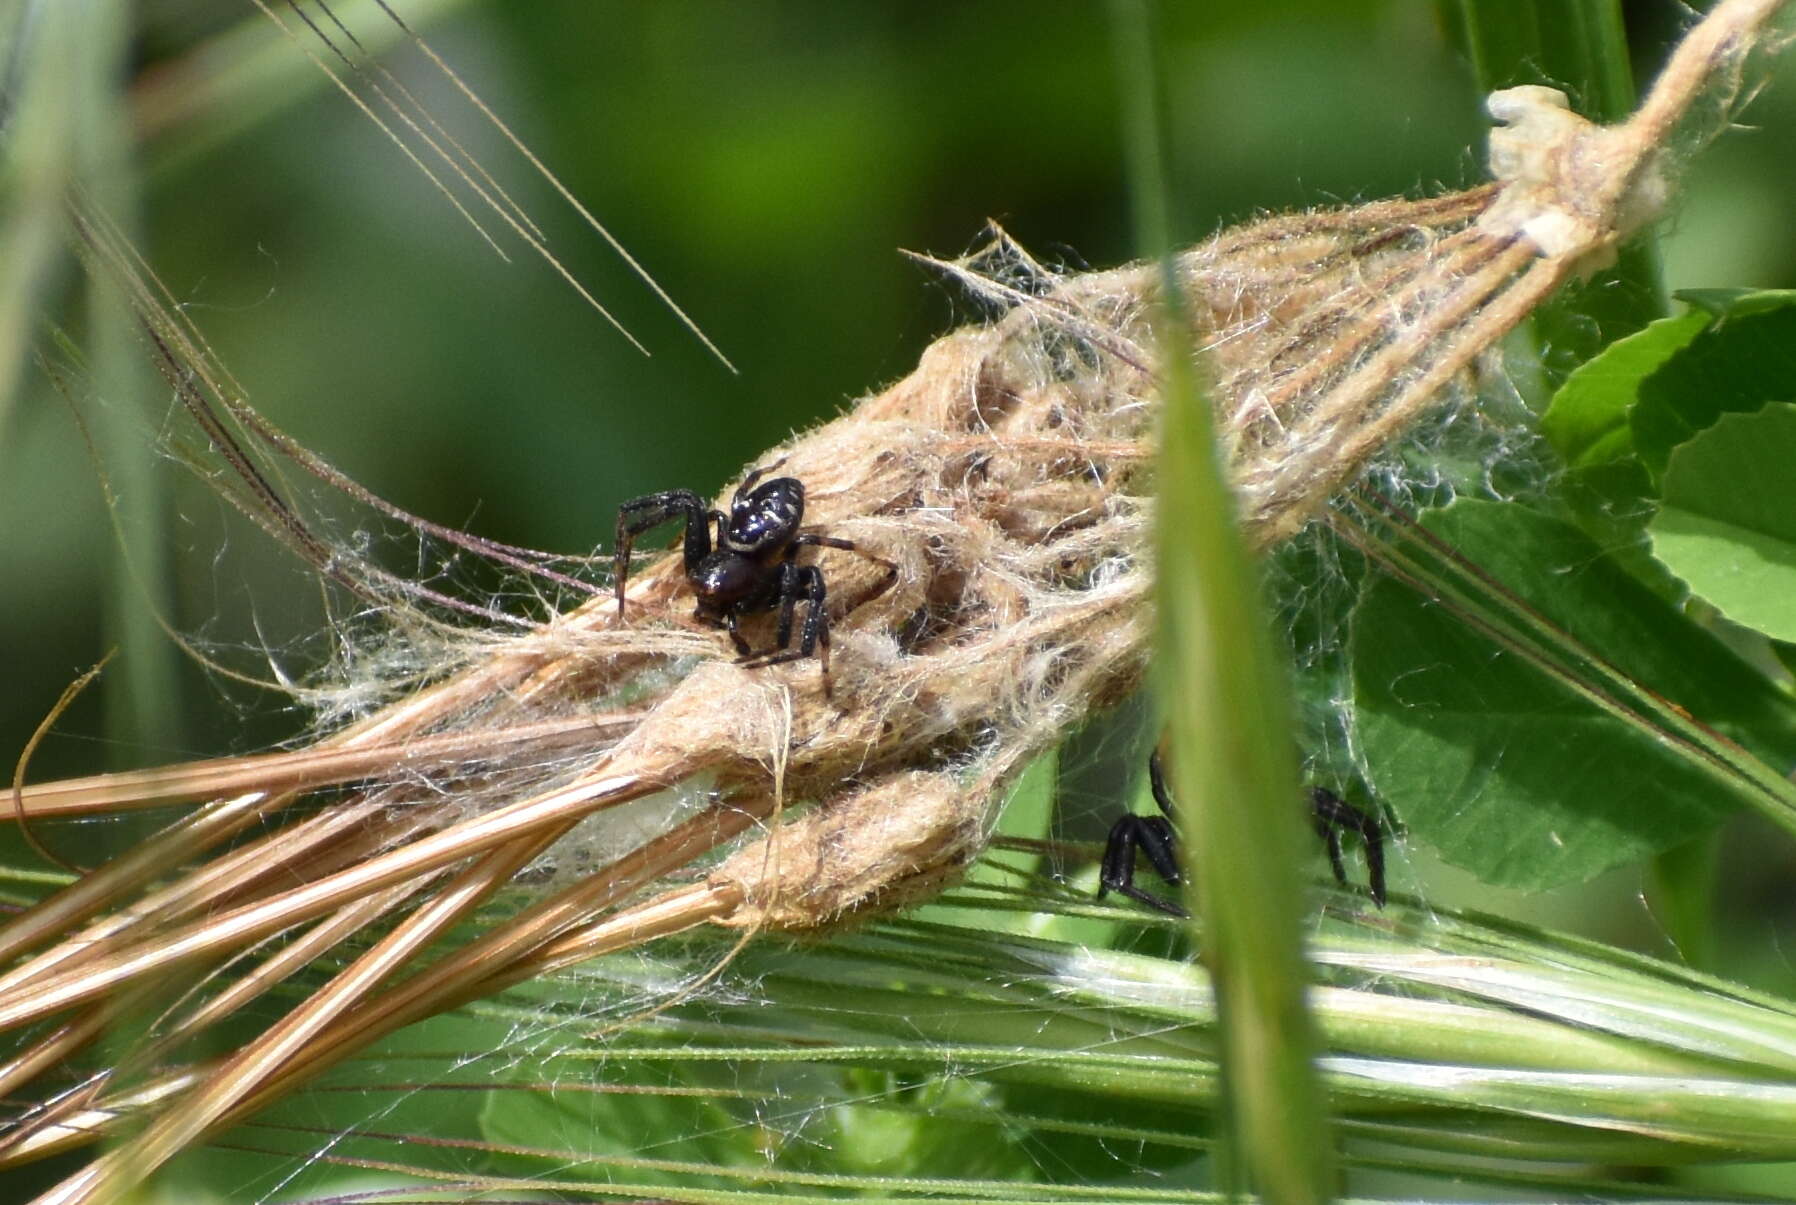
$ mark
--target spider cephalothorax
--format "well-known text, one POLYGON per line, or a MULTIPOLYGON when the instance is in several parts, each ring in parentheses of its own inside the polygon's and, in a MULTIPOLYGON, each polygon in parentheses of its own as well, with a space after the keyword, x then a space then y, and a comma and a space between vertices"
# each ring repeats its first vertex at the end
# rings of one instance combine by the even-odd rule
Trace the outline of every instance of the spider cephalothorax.
POLYGON ((856 552, 887 567, 888 577, 875 593, 888 588, 897 570, 893 563, 860 550, 853 542, 802 530, 806 490, 795 477, 762 478, 781 462, 751 471, 734 493, 728 514, 710 507, 692 490, 679 489, 645 495, 622 503, 618 512, 614 575, 618 614, 622 617, 631 546, 636 536, 675 517, 685 518, 683 553, 685 577, 697 596, 696 620, 725 628, 742 659, 765 665, 800 659, 816 653, 827 673, 829 638, 824 576, 818 566, 797 564, 796 557, 804 546, 820 546, 856 552), (755 653, 737 629, 740 617, 777 608, 779 613, 774 647, 755 653), (796 605, 802 600, 808 605, 797 649, 790 648, 796 605))

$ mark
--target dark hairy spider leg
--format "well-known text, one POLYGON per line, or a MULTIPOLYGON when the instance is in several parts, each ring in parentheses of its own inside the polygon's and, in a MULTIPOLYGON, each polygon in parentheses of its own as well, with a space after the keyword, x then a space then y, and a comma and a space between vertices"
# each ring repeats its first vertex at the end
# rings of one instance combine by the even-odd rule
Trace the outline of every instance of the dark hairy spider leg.
POLYGON ((1182 882, 1175 854, 1176 836, 1168 819, 1126 813, 1113 824, 1109 832, 1100 869, 1098 899, 1114 891, 1145 905, 1177 917, 1187 917, 1189 913, 1175 902, 1134 885, 1136 851, 1145 855, 1156 873, 1167 883, 1176 885, 1182 882))
POLYGON ((798 566, 793 562, 794 550, 789 548, 780 566, 777 589, 778 613, 774 644, 766 655, 770 657, 790 650, 792 631, 797 603, 801 597, 798 580, 798 566))
POLYGON ((680 489, 658 492, 625 501, 618 509, 614 558, 614 587, 619 619, 623 618, 625 593, 631 549, 635 537, 673 518, 682 517, 685 522, 683 558, 688 575, 711 552, 711 524, 725 521, 721 514, 708 508, 704 500, 691 490, 680 489))
POLYGON ((825 585, 821 571, 813 566, 799 566, 788 560, 780 566, 779 599, 779 617, 774 648, 748 658, 744 663, 758 667, 780 664, 818 655, 827 682, 829 644, 825 585), (795 608, 800 601, 806 602, 807 610, 797 649, 790 648, 795 608))
POLYGON ((1309 792, 1311 810, 1317 832, 1326 842, 1336 880, 1344 885, 1348 882, 1341 856, 1340 834, 1343 830, 1354 832, 1361 840, 1367 866, 1369 894, 1381 909, 1386 901, 1383 831, 1375 818, 1323 787, 1310 787, 1309 792))
POLYGON ((1115 822, 1109 831, 1100 870, 1099 899, 1111 890, 1170 915, 1186 917, 1190 914, 1177 903, 1134 885, 1137 850, 1145 855, 1154 871, 1169 885, 1177 885, 1183 882, 1176 855, 1176 833, 1171 824, 1172 809, 1160 754, 1157 748, 1149 757, 1150 792, 1164 815, 1156 817, 1146 817, 1127 812, 1115 822))
POLYGON ((882 567, 886 574, 880 583, 854 599, 847 609, 851 612, 877 599, 896 583, 898 576, 898 565, 893 561, 860 548, 854 541, 812 533, 801 533, 793 540, 794 546, 805 545, 824 547, 851 552, 882 567))
POLYGON ((779 468, 786 463, 788 457, 783 456, 768 465, 757 466, 747 473, 737 490, 738 495, 746 495, 756 483, 768 474, 779 468))
POLYGON ((740 614, 732 610, 725 619, 725 624, 728 635, 738 653, 740 659, 747 660, 753 656, 752 648, 739 631, 740 614))
POLYGON ((854 552, 865 557, 884 563, 884 559, 863 551, 852 541, 846 539, 826 536, 811 532, 801 532, 793 540, 794 545, 819 546, 854 552))
POLYGON ((1313 827, 1318 839, 1323 842, 1332 871, 1338 883, 1345 885, 1347 880, 1339 829, 1325 812, 1326 805, 1321 802, 1324 796, 1338 801, 1338 798, 1320 788, 1311 788, 1309 794, 1313 827))
MULTIPOLYGON (((1154 870, 1170 885, 1182 882, 1176 856, 1176 831, 1171 827, 1172 803, 1160 752, 1157 748, 1149 758, 1150 791, 1165 817, 1144 817, 1129 813, 1120 818, 1110 829, 1100 871, 1099 899, 1111 889, 1156 909, 1182 916, 1187 913, 1170 902, 1134 886, 1136 851, 1145 854, 1154 870)), ((1316 834, 1324 842, 1334 876, 1343 886, 1348 883, 1340 841, 1341 831, 1351 831, 1361 838, 1367 863, 1370 894, 1380 908, 1386 901, 1383 832, 1375 818, 1325 788, 1313 787, 1307 791, 1316 834)))

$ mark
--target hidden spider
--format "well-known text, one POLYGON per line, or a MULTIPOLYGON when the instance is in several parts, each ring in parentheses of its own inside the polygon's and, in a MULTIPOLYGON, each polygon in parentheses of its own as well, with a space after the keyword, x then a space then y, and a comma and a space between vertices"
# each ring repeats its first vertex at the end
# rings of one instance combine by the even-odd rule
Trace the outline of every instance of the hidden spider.
POLYGON ((827 689, 829 637, 824 576, 817 566, 796 564, 798 552, 809 545, 852 551, 887 568, 887 579, 853 605, 859 607, 887 590, 898 575, 895 563, 859 549, 853 542, 801 530, 806 490, 796 477, 761 479, 784 461, 750 471, 733 496, 728 514, 710 508, 694 491, 681 489, 648 494, 622 503, 618 511, 614 576, 618 615, 622 620, 631 546, 637 535, 676 517, 685 518, 683 552, 685 576, 697 595, 695 620, 726 629, 743 663, 764 666, 818 655, 827 689), (741 617, 777 608, 779 612, 775 645, 756 654, 737 629, 741 617), (790 648, 795 608, 801 600, 808 605, 797 649, 790 648))
MULTIPOLYGON (((1134 885, 1136 853, 1138 849, 1165 882, 1175 885, 1183 882, 1176 854, 1176 833, 1171 824, 1172 804, 1158 748, 1149 758, 1150 791, 1164 816, 1148 816, 1126 813, 1111 826, 1101 864, 1098 898, 1111 890, 1168 914, 1183 917, 1189 914, 1178 904, 1134 885)), ((1377 820, 1323 787, 1307 789, 1315 832, 1325 844, 1336 881, 1347 884, 1340 839, 1342 830, 1356 832, 1363 844, 1367 864, 1369 892, 1381 909, 1386 901, 1383 836, 1377 820)))

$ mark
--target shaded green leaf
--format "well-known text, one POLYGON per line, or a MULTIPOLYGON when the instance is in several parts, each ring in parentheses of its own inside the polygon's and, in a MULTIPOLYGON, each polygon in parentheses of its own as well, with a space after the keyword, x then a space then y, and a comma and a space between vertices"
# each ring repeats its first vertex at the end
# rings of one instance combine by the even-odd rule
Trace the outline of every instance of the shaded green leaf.
MULTIPOLYGON (((1439 604, 1388 577, 1371 581, 1355 611, 1352 636, 1356 724, 1371 783, 1397 808, 1409 830, 1454 863, 1491 882, 1533 889, 1576 881, 1665 849, 1706 830, 1733 806, 1710 772, 1646 726, 1598 706, 1560 676, 1494 643, 1439 604)), ((1765 757, 1788 757, 1796 747, 1796 727, 1787 701, 1756 671, 1631 575, 1575 527, 1515 505, 1464 501, 1424 517, 1423 524, 1544 616, 1637 682, 1765 757)))
POLYGON ((1750 414, 1730 414, 1673 451, 1664 480, 1664 503, 1649 527, 1655 555, 1695 593, 1722 611, 1729 619, 1782 641, 1796 641, 1796 481, 1789 469, 1796 460, 1796 405, 1776 402, 1750 414))
POLYGON ((1767 398, 1796 397, 1796 290, 1705 289, 1680 292, 1677 296, 1693 307, 1685 314, 1655 322, 1638 334, 1617 341, 1571 375, 1552 400, 1542 420, 1542 432, 1572 468, 1586 468, 1638 456, 1656 477, 1664 471, 1671 449, 1714 422, 1723 413, 1755 409, 1767 398))
POLYGON ((1610 556, 1666 600, 1680 603, 1688 591, 1653 555, 1645 527, 1657 510, 1657 493, 1646 469, 1633 457, 1566 471, 1561 483, 1561 498, 1580 527, 1610 556))
POLYGON ((1634 438, 1628 415, 1638 399, 1641 383, 1704 332, 1713 319, 1710 314, 1694 311, 1654 322, 1638 333, 1618 340, 1572 373, 1553 398, 1541 420, 1541 431, 1570 466, 1577 468, 1591 467, 1625 459, 1634 453, 1634 438))
POLYGON ((1726 315, 1718 319, 1705 314, 1709 327, 1640 382, 1637 402, 1630 417, 1636 452, 1657 478, 1665 472, 1672 450, 1715 422, 1724 413, 1756 410, 1768 399, 1796 398, 1796 293, 1742 294, 1732 300, 1726 315))

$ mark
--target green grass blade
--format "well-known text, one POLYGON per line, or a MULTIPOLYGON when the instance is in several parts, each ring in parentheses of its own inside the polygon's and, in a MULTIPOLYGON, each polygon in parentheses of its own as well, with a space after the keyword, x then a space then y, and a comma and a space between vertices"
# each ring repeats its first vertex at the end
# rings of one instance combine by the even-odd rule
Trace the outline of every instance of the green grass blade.
POLYGON ((1243 546, 1215 448, 1208 401, 1199 383, 1194 344, 1173 276, 1152 25, 1146 4, 1121 0, 1114 4, 1129 149, 1140 247, 1165 266, 1159 366, 1164 413, 1159 487, 1158 560, 1162 656, 1157 684, 1168 714, 1173 759, 1171 779, 1182 803, 1181 823, 1196 885, 1186 892, 1205 920, 1204 956, 1215 978, 1224 1044, 1224 1076, 1232 1125, 1220 1184, 1241 1180, 1273 1201, 1302 1202, 1329 1198, 1334 1174, 1325 1111, 1313 1063, 1315 1039, 1306 1004, 1306 966, 1298 937, 1304 894, 1294 868, 1300 839, 1286 691, 1275 662, 1255 572, 1243 546))

